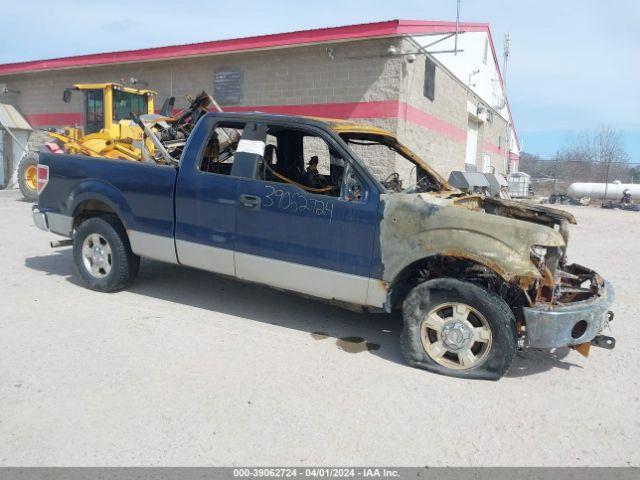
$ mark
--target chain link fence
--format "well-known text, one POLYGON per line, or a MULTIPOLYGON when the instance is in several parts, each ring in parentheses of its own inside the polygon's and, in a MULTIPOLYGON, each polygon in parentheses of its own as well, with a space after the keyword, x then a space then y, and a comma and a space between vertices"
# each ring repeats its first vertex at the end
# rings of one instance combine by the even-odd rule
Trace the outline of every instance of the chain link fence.
POLYGON ((548 196, 555 193, 566 193, 570 184, 578 182, 609 183, 616 181, 624 183, 640 183, 640 164, 636 163, 610 162, 596 162, 556 159, 543 159, 536 157, 522 157, 519 164, 519 171, 527 173, 531 176, 531 186, 536 196, 548 196))

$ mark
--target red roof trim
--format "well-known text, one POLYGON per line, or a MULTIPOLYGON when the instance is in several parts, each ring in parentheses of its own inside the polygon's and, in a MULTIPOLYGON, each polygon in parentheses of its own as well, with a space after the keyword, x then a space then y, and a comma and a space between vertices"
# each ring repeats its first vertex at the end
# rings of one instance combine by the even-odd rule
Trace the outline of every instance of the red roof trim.
MULTIPOLYGON (((140 62, 242 51, 269 48, 274 48, 345 40, 416 34, 439 33, 455 30, 455 22, 430 21, 393 20, 390 21, 307 30, 276 34, 180 45, 85 55, 7 64, 0 64, 0 75, 4 75, 49 70, 84 67, 129 62, 140 62)), ((480 23, 460 23, 460 31, 482 31, 488 29, 488 24, 480 23)))
POLYGON ((486 30, 489 40, 492 53, 494 60, 498 73, 500 83, 503 93, 506 97, 506 106, 515 140, 519 152, 521 149, 520 144, 512 114, 508 98, 506 94, 505 86, 496 51, 491 32, 487 24, 486 30))

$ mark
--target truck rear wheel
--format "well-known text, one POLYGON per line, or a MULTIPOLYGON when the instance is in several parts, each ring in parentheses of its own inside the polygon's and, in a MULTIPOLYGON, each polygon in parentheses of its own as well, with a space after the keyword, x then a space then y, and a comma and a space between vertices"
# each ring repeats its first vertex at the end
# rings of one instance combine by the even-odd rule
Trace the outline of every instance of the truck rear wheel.
POLYGON ((497 380, 503 376, 511 366, 517 347, 514 315, 503 299, 474 284, 451 278, 429 280, 414 287, 405 300, 403 306, 404 325, 401 337, 402 354, 410 365, 437 373, 456 377, 497 380))
POLYGON ((27 201, 34 202, 38 202, 37 185, 37 176, 38 154, 35 152, 31 152, 26 155, 23 158, 20 162, 18 168, 18 184, 22 194, 27 201))
POLYGON ((113 217, 103 216, 105 217, 92 217, 82 223, 74 236, 73 247, 74 265, 81 280, 89 288, 97 291, 108 292, 124 288, 132 282, 138 271, 140 259, 132 252, 126 232, 121 223, 113 217))

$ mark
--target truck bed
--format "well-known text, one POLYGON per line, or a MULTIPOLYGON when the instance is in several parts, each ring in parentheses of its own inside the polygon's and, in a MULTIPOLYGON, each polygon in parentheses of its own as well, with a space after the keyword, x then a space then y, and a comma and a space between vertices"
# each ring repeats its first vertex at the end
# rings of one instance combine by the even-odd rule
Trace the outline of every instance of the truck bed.
POLYGON ((123 222, 126 228, 155 235, 172 236, 174 218, 173 197, 177 173, 176 167, 141 162, 96 158, 79 155, 53 154, 41 153, 39 163, 49 167, 49 185, 42 192, 39 198, 39 206, 42 211, 69 217, 73 217, 76 210, 88 197, 99 198, 108 206, 121 212, 123 222))

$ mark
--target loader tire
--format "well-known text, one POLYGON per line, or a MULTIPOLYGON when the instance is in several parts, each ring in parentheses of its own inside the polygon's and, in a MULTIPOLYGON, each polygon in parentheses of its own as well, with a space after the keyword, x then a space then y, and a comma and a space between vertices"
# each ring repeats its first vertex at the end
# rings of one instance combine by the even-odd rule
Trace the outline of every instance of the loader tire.
POLYGON ((35 152, 30 152, 26 155, 25 155, 19 164, 18 169, 18 184, 23 197, 30 202, 38 202, 37 185, 37 176, 38 154, 35 152))

